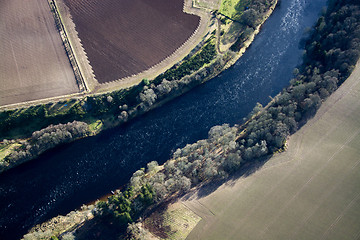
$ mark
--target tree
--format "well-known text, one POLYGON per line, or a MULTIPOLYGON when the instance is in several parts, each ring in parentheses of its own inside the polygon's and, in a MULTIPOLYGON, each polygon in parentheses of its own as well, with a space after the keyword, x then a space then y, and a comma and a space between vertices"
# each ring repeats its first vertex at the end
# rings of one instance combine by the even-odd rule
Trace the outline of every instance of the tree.
POLYGON ((243 24, 247 25, 252 28, 255 28, 259 20, 259 16, 258 12, 251 8, 249 9, 244 11, 242 15, 241 16, 240 20, 243 24))
POLYGON ((223 164, 223 167, 226 172, 230 173, 234 172, 239 169, 241 165, 242 159, 240 155, 240 152, 235 152, 237 153, 230 153, 226 158, 223 164))
POLYGON ((299 102, 304 99, 305 95, 306 88, 305 88, 304 84, 300 84, 296 86, 292 89, 292 95, 295 99, 295 100, 299 102))
POLYGON ((154 199, 155 202, 160 202, 168 195, 168 191, 166 187, 165 188, 165 184, 161 183, 155 182, 152 186, 154 190, 155 194, 154 199))
POLYGON ((158 168, 158 163, 156 161, 152 161, 148 163, 147 164, 147 171, 148 173, 153 171, 156 170, 157 166, 158 168))
POLYGON ((184 193, 188 191, 189 189, 190 191, 191 185, 191 180, 188 178, 184 176, 183 176, 181 177, 177 180, 177 182, 178 188, 181 193, 184 193))

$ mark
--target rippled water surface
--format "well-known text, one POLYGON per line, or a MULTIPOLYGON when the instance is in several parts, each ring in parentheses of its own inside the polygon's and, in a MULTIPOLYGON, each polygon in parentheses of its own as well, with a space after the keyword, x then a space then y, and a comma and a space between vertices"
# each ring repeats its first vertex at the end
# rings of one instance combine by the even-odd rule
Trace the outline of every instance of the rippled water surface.
POLYGON ((225 123, 239 123, 251 110, 257 102, 265 104, 284 87, 287 85, 292 76, 293 68, 301 62, 302 50, 298 48, 300 40, 304 35, 305 29, 313 25, 327 0, 282 0, 281 6, 276 10, 263 27, 250 48, 234 66, 207 83, 147 114, 123 126, 106 131, 98 136, 77 141, 44 154, 36 160, 23 165, 0 176, 0 239, 18 239, 33 225, 44 221, 59 214, 64 214, 109 192, 127 182, 132 173, 154 159, 161 163, 167 160, 173 151, 177 148, 206 137, 209 129, 215 125, 225 123))

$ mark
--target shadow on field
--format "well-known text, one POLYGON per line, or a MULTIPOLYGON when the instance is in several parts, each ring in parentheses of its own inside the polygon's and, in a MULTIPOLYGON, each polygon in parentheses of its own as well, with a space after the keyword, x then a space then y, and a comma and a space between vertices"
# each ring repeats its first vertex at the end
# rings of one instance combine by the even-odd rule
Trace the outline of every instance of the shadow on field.
MULTIPOLYGON (((239 170, 227 178, 215 181, 211 181, 202 185, 181 197, 183 200, 198 199, 208 196, 215 191, 221 186, 225 184, 232 187, 239 178, 245 178, 251 175, 263 167, 263 165, 273 156, 271 155, 266 157, 255 160, 253 162, 244 164, 239 170)), ((77 240, 98 239, 114 240, 123 238, 120 234, 125 234, 124 229, 121 229, 114 224, 108 221, 97 218, 87 221, 74 232, 77 240)), ((145 221, 146 228, 159 237, 166 238, 169 231, 168 227, 164 225, 163 213, 167 210, 169 204, 176 202, 178 199, 179 195, 175 195, 164 202, 147 210, 143 215, 151 218, 145 221)))
POLYGON ((251 175, 262 168, 262 166, 274 155, 270 155, 265 157, 257 159, 252 162, 244 164, 239 170, 228 177, 227 178, 215 181, 211 181, 208 183, 206 183, 195 189, 182 197, 183 200, 189 200, 194 198, 198 199, 203 198, 209 195, 215 191, 221 186, 225 184, 229 186, 230 186, 234 185, 236 181, 240 178, 245 178, 251 175))
POLYGON ((95 218, 85 222, 85 224, 76 230, 74 234, 75 238, 78 240, 98 239, 115 240, 121 239, 120 233, 124 232, 123 231, 119 231, 119 228, 114 224, 112 224, 107 221, 103 221, 97 218, 95 218))

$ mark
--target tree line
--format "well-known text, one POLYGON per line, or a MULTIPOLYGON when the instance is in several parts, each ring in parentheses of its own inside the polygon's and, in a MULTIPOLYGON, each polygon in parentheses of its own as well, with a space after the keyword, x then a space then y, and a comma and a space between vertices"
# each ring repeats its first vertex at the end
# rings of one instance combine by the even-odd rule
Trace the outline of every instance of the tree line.
POLYGON ((22 141, 20 145, 9 155, 5 157, 4 162, 1 162, 0 167, 0 172, 2 172, 6 169, 19 164, 28 160, 36 157, 47 150, 52 148, 60 144, 67 143, 80 138, 87 136, 89 133, 89 127, 86 123, 77 121, 73 121, 65 124, 51 125, 39 131, 33 132, 30 138, 22 141))
MULTIPOLYGON (((313 115, 327 97, 338 88, 343 81, 349 76, 359 57, 360 21, 360 5, 359 1, 349 0, 339 1, 331 0, 326 13, 320 17, 310 34, 305 46, 305 51, 303 64, 294 70, 295 77, 290 81, 290 85, 286 88, 265 108, 258 104, 253 111, 253 115, 245 124, 232 126, 225 124, 211 128, 208 134, 208 138, 176 150, 170 159, 161 167, 154 161, 147 164, 147 168, 140 169, 134 173, 124 191, 118 191, 106 201, 97 202, 94 212, 96 218, 124 230, 127 228, 127 238, 132 239, 138 239, 139 229, 133 222, 147 209, 161 204, 168 199, 185 193, 191 188, 200 184, 219 179, 223 179, 237 171, 247 164, 269 156, 275 152, 283 150, 288 136, 293 133, 313 115)), ((82 107, 86 111, 99 111, 103 108, 117 109, 117 118, 121 121, 125 121, 137 111, 145 111, 153 106, 156 102, 177 91, 188 84, 196 84, 214 72, 217 68, 221 69, 230 55, 231 51, 226 55, 217 58, 208 66, 180 79, 160 79, 157 84, 146 81, 135 87, 125 95, 120 91, 105 95, 93 97, 89 104, 85 103, 82 107), (132 103, 123 100, 127 98, 133 99, 132 103)))
POLYGON ((124 115, 123 111, 134 110, 130 112, 134 114, 139 110, 143 109, 145 105, 149 105, 154 99, 149 102, 151 96, 151 92, 148 88, 154 89, 161 96, 170 93, 168 89, 189 87, 189 85, 198 83, 204 76, 213 72, 210 66, 194 78, 189 75, 195 73, 206 64, 208 64, 216 58, 216 51, 214 45, 210 39, 201 47, 197 49, 198 53, 193 53, 181 63, 175 65, 164 73, 160 75, 152 81, 144 80, 138 85, 125 89, 114 91, 110 93, 88 96, 82 99, 73 99, 66 101, 55 103, 43 104, 27 108, 1 111, 0 114, 0 139, 12 138, 19 129, 23 131, 21 137, 27 137, 33 132, 41 129, 51 124, 55 124, 64 123, 76 120, 88 122, 95 118, 105 119, 114 123, 118 122, 120 114, 124 115), (53 105, 72 105, 68 108, 62 108, 56 112, 52 111, 53 105), (122 109, 125 104, 127 109, 122 109), (181 81, 185 76, 189 77, 181 81), (169 81, 174 81, 170 85, 169 81))
MULTIPOLYGON (((154 162, 149 163, 146 170, 141 169, 134 173, 128 186, 133 191, 141 192, 142 187, 146 186, 151 190, 154 203, 159 204, 170 197, 187 192, 191 188, 201 183, 224 178, 237 171, 247 163, 253 162, 265 156, 269 156, 275 152, 283 149, 288 136, 293 133, 310 118, 314 115, 321 104, 331 93, 335 91, 351 72, 359 58, 360 47, 359 43, 360 35, 360 2, 347 0, 349 1, 330 1, 327 12, 319 19, 306 42, 304 59, 303 64, 294 70, 295 78, 290 81, 290 86, 286 87, 265 109, 258 105, 255 110, 256 114, 243 126, 236 125, 232 127, 226 124, 211 128, 208 139, 199 141, 193 144, 189 144, 175 152, 170 160, 160 167, 154 162), (342 38, 340 43, 335 39, 342 38)), ((128 230, 129 239, 136 239, 136 235, 139 231, 134 224, 130 224, 128 230)), ((108 205, 101 202, 96 205, 99 213, 102 217, 109 209, 108 205)), ((131 223, 135 219, 128 219, 127 223, 131 223)))

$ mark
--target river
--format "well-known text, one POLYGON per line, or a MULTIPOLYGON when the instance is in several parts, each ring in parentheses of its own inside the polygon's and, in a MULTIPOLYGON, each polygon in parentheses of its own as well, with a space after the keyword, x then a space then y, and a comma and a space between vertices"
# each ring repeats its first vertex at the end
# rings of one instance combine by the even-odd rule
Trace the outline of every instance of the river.
POLYGON ((122 126, 105 131, 97 136, 76 141, 47 152, 34 160, 0 175, 0 239, 18 239, 33 226, 60 214, 65 214, 114 190, 128 181, 134 171, 145 166, 147 162, 155 160, 163 164, 176 149, 185 145, 207 137, 207 132, 212 126, 224 123, 234 124, 239 123, 250 112, 257 102, 265 104, 290 82, 294 67, 300 64, 303 50, 299 47, 301 40, 305 35, 305 30, 313 25, 327 0, 282 0, 280 5, 264 25, 251 46, 237 63, 217 77, 174 100, 122 126))

